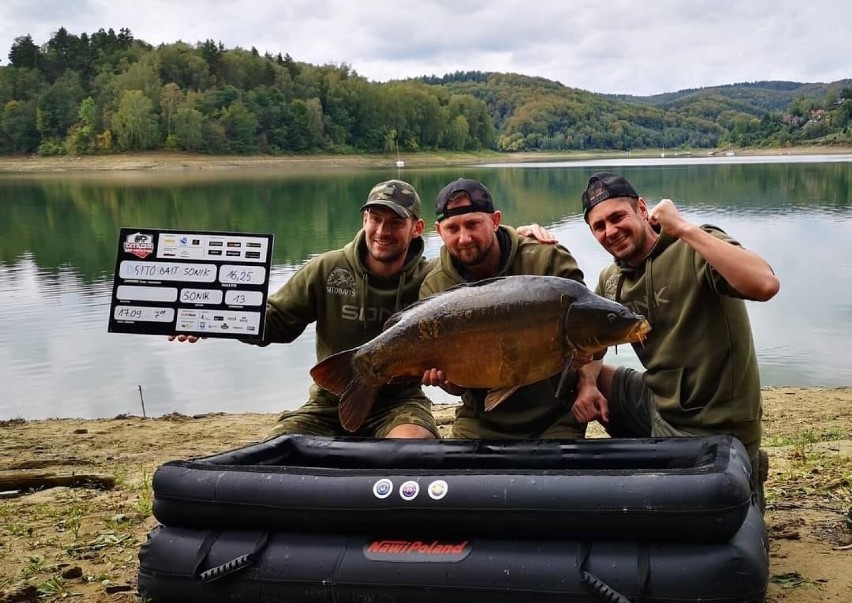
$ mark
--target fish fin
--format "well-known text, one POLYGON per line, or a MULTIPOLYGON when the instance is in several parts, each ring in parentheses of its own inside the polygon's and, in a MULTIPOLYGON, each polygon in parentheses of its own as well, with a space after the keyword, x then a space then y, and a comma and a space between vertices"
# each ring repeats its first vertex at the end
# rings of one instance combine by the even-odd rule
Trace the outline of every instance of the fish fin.
POLYGON ((358 348, 340 352, 327 357, 310 369, 310 373, 315 383, 322 388, 339 396, 357 376, 352 359, 358 348))
POLYGON ((489 390, 485 398, 485 411, 491 411, 513 394, 521 385, 515 385, 507 387, 489 390))
POLYGON ((342 425, 348 432, 354 432, 358 430, 366 419, 372 408, 380 387, 370 385, 363 380, 355 368, 353 357, 358 348, 331 355, 315 365, 309 372, 317 385, 339 397, 338 406, 338 413, 342 425))
POLYGON ((340 395, 338 406, 338 412, 341 425, 349 432, 356 432, 362 425, 368 416, 374 404, 377 395, 380 387, 371 386, 356 375, 340 395))
POLYGON ((555 394, 555 397, 561 399, 568 390, 571 377, 577 373, 572 368, 573 362, 577 355, 576 350, 572 350, 566 359, 555 394))

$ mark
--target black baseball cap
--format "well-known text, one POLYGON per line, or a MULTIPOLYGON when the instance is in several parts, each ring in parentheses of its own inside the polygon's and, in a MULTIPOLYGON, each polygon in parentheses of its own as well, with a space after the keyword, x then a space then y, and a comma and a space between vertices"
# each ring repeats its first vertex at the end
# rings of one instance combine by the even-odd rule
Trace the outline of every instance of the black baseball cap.
POLYGON ((439 222, 452 216, 475 212, 494 213, 495 210, 490 192, 482 183, 474 180, 460 178, 446 185, 439 193, 436 200, 436 215, 439 222), (464 193, 471 201, 471 205, 447 210, 446 205, 453 199, 457 197, 459 193, 464 193))
POLYGON ((609 172, 599 172, 592 175, 589 180, 586 190, 582 193, 582 204, 584 212, 584 218, 588 223, 588 214, 591 209, 602 201, 612 198, 626 197, 639 198, 634 188, 626 178, 609 172))

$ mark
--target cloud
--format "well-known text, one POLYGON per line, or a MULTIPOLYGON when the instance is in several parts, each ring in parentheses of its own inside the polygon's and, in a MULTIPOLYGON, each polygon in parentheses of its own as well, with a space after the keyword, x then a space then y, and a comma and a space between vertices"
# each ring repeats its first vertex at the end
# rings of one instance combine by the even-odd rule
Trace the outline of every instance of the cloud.
POLYGON ((122 0, 7 0, 0 5, 0 54, 4 59, 15 37, 29 33, 41 45, 62 25, 73 34, 127 26, 137 38, 155 45, 180 40, 193 44, 210 38, 229 47, 257 48, 261 52, 289 54, 296 60, 317 64, 346 63, 363 76, 376 81, 470 70, 508 72, 543 77, 595 92, 649 94, 737 82, 776 79, 825 82, 852 77, 847 25, 852 19, 852 5, 823 0, 801 3, 790 0, 694 0, 687 2, 676 0, 571 0, 290 0, 286 2, 238 0, 149 0, 143 4, 122 0))

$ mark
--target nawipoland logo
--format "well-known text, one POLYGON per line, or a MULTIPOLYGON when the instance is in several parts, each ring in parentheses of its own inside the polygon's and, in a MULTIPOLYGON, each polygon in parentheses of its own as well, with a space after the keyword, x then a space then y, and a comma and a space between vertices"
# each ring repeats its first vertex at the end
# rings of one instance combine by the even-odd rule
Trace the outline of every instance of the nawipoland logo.
POLYGON ((400 487, 399 493, 402 499, 406 501, 410 501, 414 499, 418 496, 419 492, 419 484, 415 481, 405 481, 400 487))
POLYGON ((127 235, 123 244, 123 248, 124 252, 129 253, 143 260, 154 251, 153 236, 145 233, 137 232, 127 235))
POLYGON ((393 483, 388 479, 382 479, 374 484, 373 489, 373 495, 380 499, 385 499, 392 493, 393 489, 393 483))
POLYGON ((437 480, 430 483, 427 491, 430 498, 434 500, 440 500, 447 494, 448 488, 447 482, 443 480, 437 480))

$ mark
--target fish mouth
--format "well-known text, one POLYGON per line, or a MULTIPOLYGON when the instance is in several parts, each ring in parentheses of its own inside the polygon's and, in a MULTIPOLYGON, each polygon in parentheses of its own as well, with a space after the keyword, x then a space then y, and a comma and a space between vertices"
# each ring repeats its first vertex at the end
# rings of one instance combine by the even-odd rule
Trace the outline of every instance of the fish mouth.
POLYGON ((623 337, 611 340, 610 341, 597 339, 587 342, 584 346, 573 341, 573 347, 579 351, 588 354, 597 354, 611 346, 626 343, 642 343, 646 339, 648 334, 652 329, 651 324, 643 318, 635 323, 623 337))
POLYGON ((652 328, 648 320, 643 318, 641 321, 634 325, 628 334, 628 343, 639 343, 644 342, 652 328))

